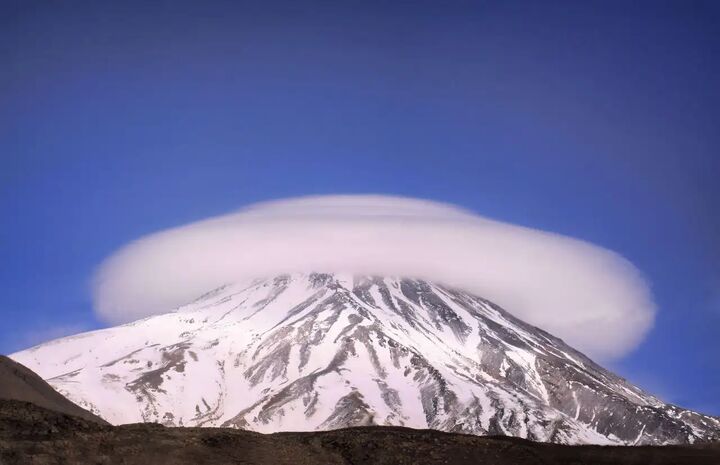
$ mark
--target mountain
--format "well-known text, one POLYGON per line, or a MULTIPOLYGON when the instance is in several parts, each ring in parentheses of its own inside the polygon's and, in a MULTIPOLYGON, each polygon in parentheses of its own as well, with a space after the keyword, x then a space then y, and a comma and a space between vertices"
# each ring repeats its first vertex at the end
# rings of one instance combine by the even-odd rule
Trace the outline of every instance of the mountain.
POLYGON ((34 465, 103 463, 189 465, 249 464, 260 465, 304 464, 371 465, 394 464, 422 465, 487 464, 500 465, 592 463, 622 465, 636 465, 650 463, 657 465, 716 465, 720 457, 720 442, 689 445, 612 447, 588 445, 571 446, 537 442, 503 436, 480 436, 388 426, 373 426, 313 432, 285 432, 266 435, 237 429, 221 428, 169 428, 153 423, 112 426, 65 400, 28 369, 4 357, 0 357, 0 465, 34 465), (44 393, 38 401, 38 390, 44 393), (16 398, 33 399, 35 403, 16 398), (52 398, 49 404, 41 399, 52 398))
POLYGON ((691 443, 720 440, 720 420, 667 404, 605 370, 557 338, 519 320, 487 300, 462 291, 420 280, 312 273, 287 275, 257 281, 248 286, 226 285, 177 310, 116 327, 59 339, 11 356, 37 372, 62 394, 112 423, 153 422, 177 426, 223 426, 263 432, 334 429, 351 426, 391 425, 484 435, 507 435, 554 443, 641 444, 691 443))
POLYGON ((0 399, 29 402, 47 409, 81 418, 85 420, 101 424, 107 424, 105 421, 73 403, 56 391, 40 377, 22 365, 0 354, 0 399))

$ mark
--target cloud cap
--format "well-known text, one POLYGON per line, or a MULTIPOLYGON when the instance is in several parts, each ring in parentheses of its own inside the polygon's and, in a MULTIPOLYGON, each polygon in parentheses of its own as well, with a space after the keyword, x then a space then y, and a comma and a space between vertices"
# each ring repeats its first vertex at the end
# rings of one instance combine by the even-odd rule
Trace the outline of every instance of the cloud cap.
POLYGON ((519 318, 564 339, 568 343, 591 356, 603 359, 618 358, 636 347, 652 325, 655 309, 650 292, 640 273, 630 262, 613 252, 573 238, 487 219, 455 206, 425 200, 373 195, 308 197, 259 203, 233 213, 152 234, 130 243, 103 262, 95 277, 95 308, 101 318, 111 323, 120 323, 171 310, 220 285, 291 272, 345 272, 422 278, 466 289, 501 306, 519 318))

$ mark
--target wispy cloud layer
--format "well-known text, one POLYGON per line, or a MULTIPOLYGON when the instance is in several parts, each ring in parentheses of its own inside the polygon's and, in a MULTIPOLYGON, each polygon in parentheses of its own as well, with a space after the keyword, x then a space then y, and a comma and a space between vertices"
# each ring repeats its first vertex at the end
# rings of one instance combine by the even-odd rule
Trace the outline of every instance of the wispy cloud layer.
POLYGON ((426 278, 466 289, 494 301, 518 317, 555 334, 586 353, 604 359, 622 356, 637 345, 651 326, 655 310, 651 295, 637 268, 617 254, 576 239, 490 220, 453 206, 428 201, 384 196, 330 196, 293 199, 258 204, 240 211, 146 236, 121 249, 102 264, 95 279, 95 304, 100 317, 112 323, 124 322, 172 309, 221 284, 294 271, 336 271, 426 278))

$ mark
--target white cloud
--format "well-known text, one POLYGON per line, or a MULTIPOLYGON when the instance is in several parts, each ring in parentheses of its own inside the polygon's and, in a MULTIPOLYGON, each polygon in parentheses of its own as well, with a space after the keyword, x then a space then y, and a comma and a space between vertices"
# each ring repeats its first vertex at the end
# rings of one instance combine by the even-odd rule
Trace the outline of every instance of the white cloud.
POLYGON ((630 262, 613 252, 576 239, 490 220, 453 206, 422 200, 382 196, 328 196, 293 199, 263 203, 232 213, 146 236, 121 249, 102 264, 95 279, 95 304, 100 317, 112 323, 125 322, 172 309, 224 283, 295 271, 340 271, 426 278, 466 289, 495 302, 518 317, 548 331, 594 357, 605 359, 621 356, 636 347, 652 324, 655 310, 651 295, 639 271, 630 262))

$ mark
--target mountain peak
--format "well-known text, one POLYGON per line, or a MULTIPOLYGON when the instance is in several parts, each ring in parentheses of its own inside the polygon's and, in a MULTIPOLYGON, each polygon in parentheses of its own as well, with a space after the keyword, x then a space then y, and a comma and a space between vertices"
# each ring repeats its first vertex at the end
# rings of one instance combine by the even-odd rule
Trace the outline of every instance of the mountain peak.
POLYGON ((265 432, 288 430, 321 430, 363 425, 395 425, 479 434, 501 434, 562 443, 652 444, 705 441, 720 437, 720 420, 666 404, 607 371, 550 334, 521 321, 490 301, 466 292, 419 279, 324 273, 295 273, 260 279, 246 285, 227 284, 174 311, 125 325, 66 338, 12 355, 72 400, 113 423, 148 421, 181 426, 229 426, 265 432))

